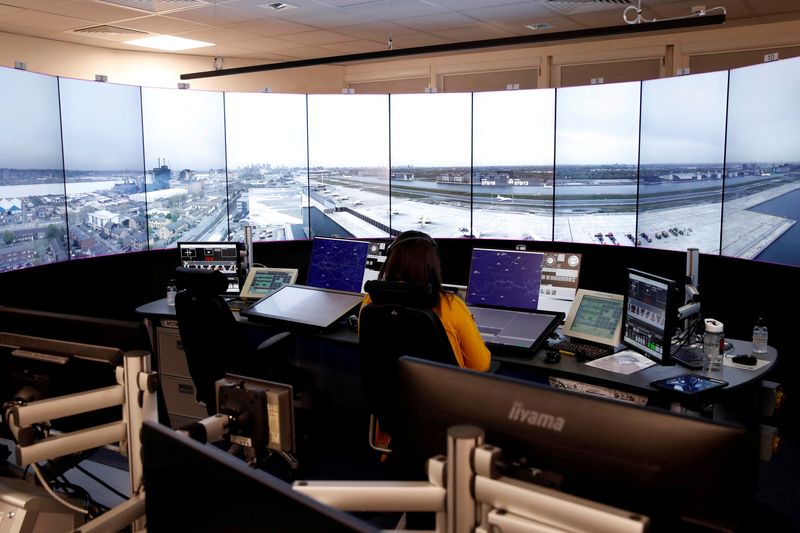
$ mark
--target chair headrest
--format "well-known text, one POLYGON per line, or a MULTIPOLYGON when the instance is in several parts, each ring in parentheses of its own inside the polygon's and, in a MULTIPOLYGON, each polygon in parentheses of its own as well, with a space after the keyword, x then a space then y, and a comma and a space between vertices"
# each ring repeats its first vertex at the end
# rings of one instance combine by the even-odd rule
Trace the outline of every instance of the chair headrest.
POLYGON ((434 293, 430 284, 405 282, 396 282, 372 280, 365 283, 365 289, 369 294, 374 303, 401 305, 407 307, 421 308, 426 309, 435 306, 438 302, 439 295, 434 293))
POLYGON ((229 284, 227 277, 222 272, 215 270, 207 270, 184 267, 180 266, 175 269, 175 278, 178 289, 185 289, 196 292, 219 295, 223 294, 227 291, 229 284))

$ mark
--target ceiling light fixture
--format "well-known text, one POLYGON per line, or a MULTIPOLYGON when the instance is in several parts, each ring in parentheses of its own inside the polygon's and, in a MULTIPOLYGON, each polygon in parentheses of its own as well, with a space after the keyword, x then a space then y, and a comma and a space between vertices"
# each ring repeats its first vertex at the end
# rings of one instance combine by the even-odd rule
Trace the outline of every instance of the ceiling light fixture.
POLYGON ((526 25, 525 27, 529 29, 537 31, 549 29, 553 28, 553 25, 545 22, 546 23, 538 23, 526 25))
POLYGON ((442 53, 500 47, 544 44, 559 41, 637 34, 647 32, 677 30, 725 23, 726 14, 720 15, 695 16, 677 19, 668 19, 645 24, 627 24, 619 26, 604 27, 526 35, 493 39, 444 44, 401 49, 396 48, 379 51, 292 61, 182 74, 179 78, 186 80, 297 68, 360 61, 393 59, 399 57, 415 55, 442 53))
POLYGON ((125 41, 124 44, 139 46, 167 51, 178 51, 206 47, 215 45, 211 43, 167 35, 160 35, 125 41))
POLYGON ((274 2, 276 3, 265 4, 259 5, 259 7, 275 11, 278 11, 297 8, 297 6, 288 3, 280 2, 274 2))

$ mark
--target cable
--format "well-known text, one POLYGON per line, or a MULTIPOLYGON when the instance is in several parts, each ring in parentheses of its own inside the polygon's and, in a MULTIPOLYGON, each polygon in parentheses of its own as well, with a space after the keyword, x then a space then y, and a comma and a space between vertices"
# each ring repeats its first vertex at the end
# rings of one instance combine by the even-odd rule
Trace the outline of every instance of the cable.
POLYGON ((36 475, 43 487, 53 498, 66 507, 80 513, 89 515, 89 512, 76 506, 75 506, 64 500, 55 493, 50 487, 48 483, 44 478, 39 469, 36 463, 31 464, 36 475))

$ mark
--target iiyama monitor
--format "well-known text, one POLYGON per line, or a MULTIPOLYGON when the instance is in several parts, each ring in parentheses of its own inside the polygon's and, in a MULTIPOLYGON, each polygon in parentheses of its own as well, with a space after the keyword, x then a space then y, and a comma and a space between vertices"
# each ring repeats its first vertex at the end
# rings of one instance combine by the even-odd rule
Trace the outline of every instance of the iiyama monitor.
POLYGON ((586 395, 533 383, 403 356, 399 361, 397 386, 403 431, 394 436, 393 449, 408 454, 413 466, 420 459, 446 453, 446 432, 451 425, 468 424, 484 429, 486 443, 503 448, 503 475, 531 481, 550 481, 549 485, 563 492, 646 515, 656 531, 684 531, 687 524, 701 524, 718 528, 734 528, 755 490, 759 456, 754 441, 741 426, 724 424, 590 395, 586 395))

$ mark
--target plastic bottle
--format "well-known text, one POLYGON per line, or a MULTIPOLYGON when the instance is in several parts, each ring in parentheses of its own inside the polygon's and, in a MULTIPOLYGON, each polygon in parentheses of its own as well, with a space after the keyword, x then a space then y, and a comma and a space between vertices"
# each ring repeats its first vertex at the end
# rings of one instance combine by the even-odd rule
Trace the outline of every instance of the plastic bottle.
POLYGON ((169 281, 166 292, 167 306, 175 306, 175 297, 177 293, 177 289, 175 279, 169 281))
POLYGON ((705 355, 704 370, 715 372, 721 371, 723 363, 724 344, 723 323, 714 319, 709 318, 704 320, 705 325, 704 342, 704 357, 705 355))
POLYGON ((758 318, 756 321, 752 336, 752 354, 760 354, 767 353, 768 331, 764 318, 758 318))

